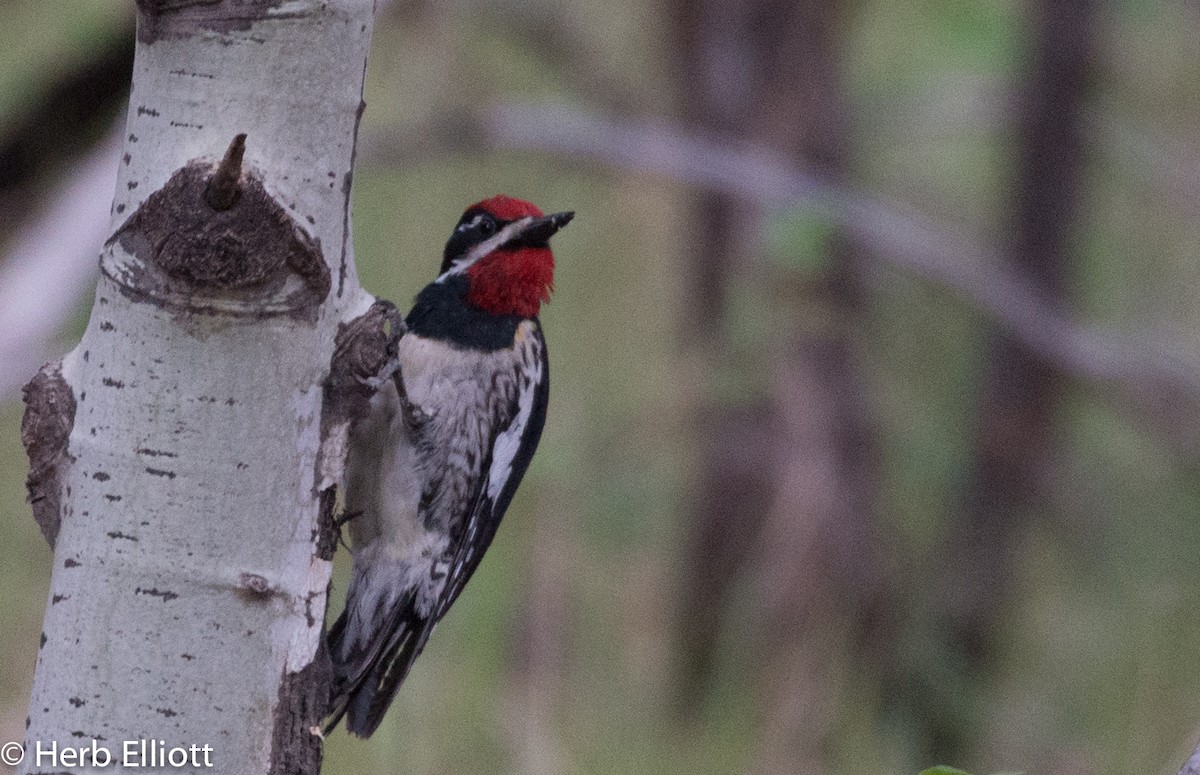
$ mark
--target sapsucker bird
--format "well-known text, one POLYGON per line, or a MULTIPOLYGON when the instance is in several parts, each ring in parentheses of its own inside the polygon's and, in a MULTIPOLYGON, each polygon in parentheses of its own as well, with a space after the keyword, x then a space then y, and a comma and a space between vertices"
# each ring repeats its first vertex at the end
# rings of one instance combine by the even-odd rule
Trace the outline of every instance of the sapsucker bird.
POLYGON ((373 733, 438 621, 449 609, 481 560, 533 456, 544 425, 548 399, 548 359, 538 315, 552 288, 554 260, 547 240, 574 217, 570 211, 547 215, 529 202, 499 195, 467 208, 446 244, 440 275, 418 294, 397 347, 398 369, 373 397, 370 412, 351 427, 346 503, 354 564, 345 610, 329 632, 329 646, 336 673, 330 728, 345 714, 347 730, 364 738, 373 733))

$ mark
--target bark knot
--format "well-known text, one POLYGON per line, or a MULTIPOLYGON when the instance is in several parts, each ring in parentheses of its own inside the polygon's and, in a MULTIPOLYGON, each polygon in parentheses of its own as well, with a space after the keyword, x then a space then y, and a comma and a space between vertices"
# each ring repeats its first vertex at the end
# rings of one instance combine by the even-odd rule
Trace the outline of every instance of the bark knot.
POLYGON ((261 176, 253 169, 243 169, 244 135, 238 135, 222 161, 193 160, 174 173, 162 188, 153 193, 109 240, 101 266, 126 292, 160 305, 182 307, 195 312, 221 312, 258 316, 287 313, 315 319, 316 309, 330 291, 330 274, 319 245, 266 189, 261 176), (111 248, 116 242, 133 258, 122 262, 111 248))
POLYGON ((45 365, 23 389, 24 402, 26 406, 21 425, 21 439, 31 463, 26 486, 34 517, 53 550, 61 524, 61 478, 63 463, 71 460, 68 450, 68 443, 76 412, 76 402, 73 392, 61 375, 61 362, 45 365))
POLYGON ((407 329, 403 319, 393 303, 378 299, 363 315, 339 326, 328 380, 326 384, 324 416, 335 422, 352 419, 365 413, 372 397, 382 382, 391 378, 398 369, 397 352, 398 342, 407 329))
MULTIPOLYGON (((332 431, 338 426, 348 426, 355 419, 365 416, 369 412, 371 400, 380 387, 398 372, 398 342, 407 329, 403 319, 393 303, 377 299, 364 314, 347 322, 339 324, 329 374, 325 383, 321 419, 323 444, 322 457, 344 455, 345 449, 330 443, 331 439, 345 436, 332 431)), ((317 558, 332 560, 340 535, 340 526, 346 518, 339 513, 343 505, 336 484, 321 490, 319 520, 314 537, 317 543, 317 558)))

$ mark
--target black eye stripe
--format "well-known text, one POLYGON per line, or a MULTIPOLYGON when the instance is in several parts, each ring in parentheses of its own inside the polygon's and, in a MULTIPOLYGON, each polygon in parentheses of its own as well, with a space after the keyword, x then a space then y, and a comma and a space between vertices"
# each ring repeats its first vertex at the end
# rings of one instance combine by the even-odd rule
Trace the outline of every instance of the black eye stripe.
POLYGON ((496 231, 513 222, 512 220, 503 220, 486 211, 480 210, 472 210, 465 212, 459 222, 458 226, 469 226, 478 218, 484 219, 480 223, 489 223, 494 227, 496 231))
POLYGON ((441 272, 448 271, 454 260, 467 254, 470 249, 493 237, 502 229, 513 221, 499 219, 489 212, 480 209, 466 211, 450 236, 444 251, 444 258, 441 272))

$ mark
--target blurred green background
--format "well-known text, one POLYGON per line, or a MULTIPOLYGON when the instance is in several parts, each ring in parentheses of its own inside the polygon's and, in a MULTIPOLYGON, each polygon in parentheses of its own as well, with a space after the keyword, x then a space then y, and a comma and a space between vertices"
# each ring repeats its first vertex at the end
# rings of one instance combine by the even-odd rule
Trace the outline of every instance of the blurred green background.
MULTIPOLYGON (((501 191, 579 216, 556 240, 555 298, 543 314, 554 374, 549 421, 537 458, 486 560, 416 666, 379 733, 366 743, 335 733, 327 743, 327 773, 911 773, 935 763, 1045 775, 1176 773, 1200 735, 1200 426, 1195 354, 1200 333, 1200 4, 1178 0, 790 0, 786 2, 463 0, 379 3, 354 193, 354 238, 363 285, 403 306, 434 275, 443 242, 464 205, 501 191), (496 129, 498 105, 546 123, 518 138, 496 129), (585 122, 587 116, 655 138, 643 148, 614 141, 585 122), (818 182, 819 196, 772 184, 774 173, 818 182), (549 138, 575 121, 582 147, 556 148, 549 138), (687 146, 686 163, 662 150, 687 146)), ((123 114, 133 47, 133 3, 122 0, 5 0, 0 3, 0 249, 45 213, 123 114)), ((20 740, 52 559, 24 501, 19 394, 0 403, 0 738, 20 740)), ((86 318, 90 294, 48 347, 47 358, 70 349, 86 318)), ((333 599, 346 589, 341 556, 333 599)))

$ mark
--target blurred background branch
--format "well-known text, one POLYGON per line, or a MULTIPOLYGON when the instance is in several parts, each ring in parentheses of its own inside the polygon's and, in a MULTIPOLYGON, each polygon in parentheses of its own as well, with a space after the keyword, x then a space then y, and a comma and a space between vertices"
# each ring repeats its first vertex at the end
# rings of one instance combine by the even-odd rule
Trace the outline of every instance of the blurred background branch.
POLYGON ((7 367, 0 375, 0 401, 11 400, 19 389, 42 364, 57 357, 57 337, 72 315, 76 314, 96 279, 98 250, 108 235, 109 201, 116 184, 121 138, 114 136, 100 144, 65 172, 64 183, 36 217, 28 220, 12 239, 8 255, 0 267, 0 359, 7 367))
MULTIPOLYGON (((843 228, 866 247, 867 266, 878 282, 889 282, 881 267, 902 271, 942 288, 979 311, 1048 366, 1070 376, 1111 386, 1114 405, 1137 416, 1190 464, 1200 452, 1200 364, 1187 340, 1164 331, 1135 332, 1086 324, 1072 318, 1014 267, 1003 250, 961 225, 947 224, 918 211, 909 203, 867 195, 804 170, 769 149, 726 142, 687 131, 669 123, 621 120, 573 108, 520 103, 497 105, 482 117, 457 116, 458 138, 440 152, 471 152, 484 148, 535 152, 627 170, 660 175, 701 190, 720 192, 774 211, 807 208, 843 228)), ((371 138, 364 152, 377 164, 411 164, 413 145, 371 138)), ((428 138, 445 137, 440 132, 421 132, 428 138)), ((435 153, 427 145, 419 155, 435 153)))

